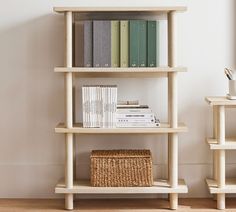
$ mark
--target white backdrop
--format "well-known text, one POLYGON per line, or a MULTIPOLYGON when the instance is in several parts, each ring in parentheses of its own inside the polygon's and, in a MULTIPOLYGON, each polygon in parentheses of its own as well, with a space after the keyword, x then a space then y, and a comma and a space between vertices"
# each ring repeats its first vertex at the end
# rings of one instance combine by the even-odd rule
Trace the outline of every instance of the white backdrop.
MULTIPOLYGON (((0 144, 0 197, 32 198, 37 197, 61 197, 54 194, 54 187, 57 181, 63 176, 64 166, 64 136, 53 133, 56 123, 64 120, 64 107, 63 76, 53 72, 53 67, 63 65, 63 45, 64 41, 63 28, 63 16, 53 13, 52 6, 148 6, 171 5, 183 5, 188 6, 188 12, 178 14, 178 64, 188 67, 189 72, 179 74, 179 120, 185 122, 189 128, 189 132, 179 136, 179 175, 186 180, 189 187, 188 197, 204 197, 209 195, 204 179, 211 176, 212 154, 205 142, 205 137, 211 135, 211 110, 204 101, 204 96, 215 95, 225 95, 227 91, 227 81, 222 71, 225 66, 236 68, 235 55, 236 48, 235 37, 236 32, 235 23, 235 13, 236 5, 235 1, 210 0, 172 1, 150 0, 146 1, 140 0, 99 0, 76 1, 56 0, 39 1, 23 0, 11 0, 5 1, 1 0, 0 39, 0 62, 1 66, 0 89, 1 108, 0 113, 0 131, 1 135, 0 144)), ((93 149, 128 148, 151 148, 153 155, 155 176, 165 177, 166 165, 166 136, 111 136, 106 135, 102 136, 83 136, 77 139, 77 164, 80 169, 76 174, 82 178, 89 178, 89 152, 93 149)), ((133 98, 150 105, 162 120, 166 120, 166 79, 105 79, 81 80, 77 79, 77 110, 79 110, 80 102, 80 85, 88 83, 101 83, 118 84, 120 98, 127 99, 133 98)), ((234 152, 227 152, 227 176, 236 176, 236 157, 234 152)), ((236 113, 232 110, 227 115, 227 134, 233 136, 236 113)), ((77 113, 77 120, 81 120, 81 114, 77 113)))

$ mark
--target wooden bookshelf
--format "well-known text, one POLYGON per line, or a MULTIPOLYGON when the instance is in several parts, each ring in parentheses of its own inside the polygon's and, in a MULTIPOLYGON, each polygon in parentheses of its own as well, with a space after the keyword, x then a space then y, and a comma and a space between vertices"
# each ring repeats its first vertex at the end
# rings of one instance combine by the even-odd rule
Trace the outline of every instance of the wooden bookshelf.
POLYGON ((178 133, 187 132, 187 127, 183 124, 178 122, 178 73, 186 72, 187 68, 177 66, 176 61, 176 21, 176 12, 182 12, 188 9, 185 7, 141 7, 137 8, 133 7, 98 7, 94 8, 72 7, 55 7, 53 11, 64 14, 65 18, 65 32, 66 36, 65 51, 65 67, 55 67, 54 72, 63 73, 65 85, 65 104, 66 110, 65 115, 66 119, 63 124, 58 124, 54 132, 65 134, 65 180, 61 181, 56 185, 55 192, 60 193, 65 195, 65 209, 73 210, 73 204, 74 194, 119 194, 128 193, 133 194, 156 193, 169 194, 170 209, 178 209, 178 193, 187 193, 188 189, 184 181, 178 179, 178 133), (74 15, 90 14, 109 17, 116 12, 122 19, 122 14, 128 13, 131 15, 147 14, 155 18, 157 14, 167 13, 168 23, 168 67, 156 67, 150 68, 146 67, 130 68, 99 68, 73 67, 73 48, 72 44, 73 37, 72 28, 74 15), (161 123, 160 128, 83 128, 81 124, 77 124, 73 123, 73 115, 75 109, 73 105, 73 80, 74 76, 90 78, 92 77, 121 78, 141 77, 144 78, 167 77, 168 99, 168 123, 161 123), (81 181, 76 178, 75 173, 76 161, 74 156, 75 152, 74 144, 75 144, 74 136, 80 136, 80 134, 87 135, 112 134, 117 136, 127 134, 139 135, 144 134, 168 134, 168 179, 160 179, 154 182, 153 186, 149 187, 110 187, 91 187, 89 181, 81 181))
POLYGON ((225 109, 229 107, 236 107, 236 100, 229 100, 225 97, 206 97, 205 99, 208 104, 213 107, 213 138, 207 138, 206 141, 209 145, 210 149, 213 150, 213 175, 212 179, 206 179, 207 185, 211 194, 217 194, 217 208, 222 210, 225 209, 225 194, 230 193, 236 193, 236 178, 232 179, 226 179, 225 162, 225 158, 226 150, 236 150, 236 138, 226 138, 225 133, 225 109))

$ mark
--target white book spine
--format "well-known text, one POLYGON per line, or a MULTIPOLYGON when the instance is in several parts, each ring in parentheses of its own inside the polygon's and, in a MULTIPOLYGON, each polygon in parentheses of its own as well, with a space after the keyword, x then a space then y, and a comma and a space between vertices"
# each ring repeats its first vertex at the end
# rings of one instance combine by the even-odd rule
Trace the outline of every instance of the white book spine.
POLYGON ((117 119, 117 122, 120 123, 154 123, 155 121, 155 119, 138 119, 134 118, 130 119, 125 118, 121 119, 117 119))
POLYGON ((131 119, 129 118, 144 119, 154 119, 155 115, 154 117, 154 114, 116 114, 116 119, 120 119, 124 118, 128 119, 127 118, 131 119))
POLYGON ((105 88, 106 87, 102 86, 102 126, 104 129, 105 125, 105 88))
POLYGON ((108 118, 109 116, 108 121, 108 127, 111 128, 111 121, 112 123, 111 118, 111 97, 112 99, 111 94, 111 86, 109 86, 108 89, 108 118))
POLYGON ((116 127, 116 115, 117 101, 117 86, 115 86, 114 89, 114 98, 113 113, 113 127, 116 127))
POLYGON ((144 114, 148 114, 152 113, 152 110, 151 109, 117 109, 117 114, 141 114, 139 113, 143 114, 146 113, 144 114))
POLYGON ((92 107, 92 88, 90 87, 88 87, 89 91, 89 127, 92 127, 93 126, 93 122, 92 107))
POLYGON ((82 119, 83 123, 83 127, 84 127, 85 119, 85 110, 84 109, 85 107, 84 102, 85 104, 84 97, 84 88, 82 85, 82 112, 83 116, 82 119))
POLYGON ((160 123, 117 123, 117 124, 116 126, 120 128, 130 128, 134 127, 147 128, 149 127, 150 128, 156 127, 160 127, 160 123))

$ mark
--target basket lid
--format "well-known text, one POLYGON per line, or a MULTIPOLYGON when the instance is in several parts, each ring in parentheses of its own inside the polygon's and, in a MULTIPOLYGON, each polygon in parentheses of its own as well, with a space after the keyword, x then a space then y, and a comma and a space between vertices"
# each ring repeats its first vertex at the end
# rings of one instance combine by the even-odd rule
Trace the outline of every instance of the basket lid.
POLYGON ((90 158, 91 157, 151 157, 151 151, 149 150, 92 150, 90 158))

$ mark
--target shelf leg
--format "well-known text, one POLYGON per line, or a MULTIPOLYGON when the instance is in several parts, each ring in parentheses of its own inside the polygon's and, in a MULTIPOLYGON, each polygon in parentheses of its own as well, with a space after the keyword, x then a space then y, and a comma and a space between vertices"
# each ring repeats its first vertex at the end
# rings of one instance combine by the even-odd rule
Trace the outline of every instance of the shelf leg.
MULTIPOLYGON (((176 134, 172 134, 171 137, 170 158, 170 162, 169 177, 170 177, 169 179, 171 187, 175 187, 174 188, 178 186, 178 135, 176 134)), ((178 207, 178 194, 176 193, 171 193, 170 196, 170 208, 173 209, 177 209, 178 207)))
MULTIPOLYGON (((218 132, 216 131, 218 131, 217 128, 218 124, 217 115, 218 109, 217 107, 219 106, 213 106, 213 138, 216 139, 217 139, 218 135, 217 136, 218 132)), ((213 151, 213 179, 217 180, 218 176, 217 178, 217 174, 218 170, 217 172, 218 167, 217 156, 217 151, 213 151)))
MULTIPOLYGON (((225 150, 218 150, 218 166, 219 164, 217 176, 218 178, 218 187, 220 188, 224 188, 225 186, 225 150)), ((224 144, 225 142, 225 107, 223 106, 219 106, 218 109, 218 139, 217 139, 219 144, 224 144)), ((222 210, 225 209, 225 194, 221 193, 219 194, 217 194, 217 208, 222 210)))
MULTIPOLYGON (((218 114, 217 116, 218 110, 218 106, 213 106, 213 138, 216 139, 217 139, 218 135, 218 114)), ((217 157, 218 152, 215 150, 213 150, 213 179, 216 180, 218 179, 217 175, 218 171, 218 155, 217 157)), ((217 195, 215 194, 213 194, 213 199, 216 200, 217 200, 217 195)))
MULTIPOLYGON (((66 135, 66 142, 65 147, 66 145, 65 166, 65 184, 67 188, 73 188, 73 134, 69 133, 67 134, 66 135)), ((66 124, 67 128, 72 128, 73 126, 73 90, 72 92, 73 84, 73 77, 72 73, 66 73, 65 76, 65 83, 66 105, 66 124)), ((65 25, 66 31, 65 29, 66 35, 65 34, 66 41, 66 52, 65 59, 66 67, 72 67, 72 13, 70 10, 69 12, 65 12, 65 25)), ((65 208, 69 210, 73 210, 73 194, 65 194, 65 208)))
MULTIPOLYGON (((170 186, 173 187, 177 187, 178 185, 178 135, 177 133, 173 133, 169 135, 168 147, 168 151, 169 155, 168 154, 169 164, 169 178, 170 186)), ((177 114, 178 110, 177 103, 177 74, 175 73, 170 73, 168 77, 169 77, 168 83, 170 83, 169 88, 168 86, 169 92, 169 118, 171 127, 178 127, 178 119, 177 114)), ((170 208, 173 209, 177 209, 178 207, 178 195, 177 193, 173 193, 169 195, 170 204, 170 208)))
MULTIPOLYGON (((178 118, 177 113, 178 115, 177 96, 178 89, 177 84, 177 73, 169 73, 168 76, 168 106, 169 104, 168 113, 170 125, 172 128, 178 127, 178 118)), ((169 147, 169 176, 170 186, 173 187, 177 187, 178 185, 178 137, 177 133, 174 133, 170 135, 169 147)), ((176 20, 175 15, 177 14, 173 11, 168 13, 168 65, 171 67, 175 67, 177 64, 176 59, 177 61, 176 52, 176 20)), ((170 194, 170 208, 173 209, 177 209, 178 207, 178 195, 177 193, 174 193, 170 194)))

